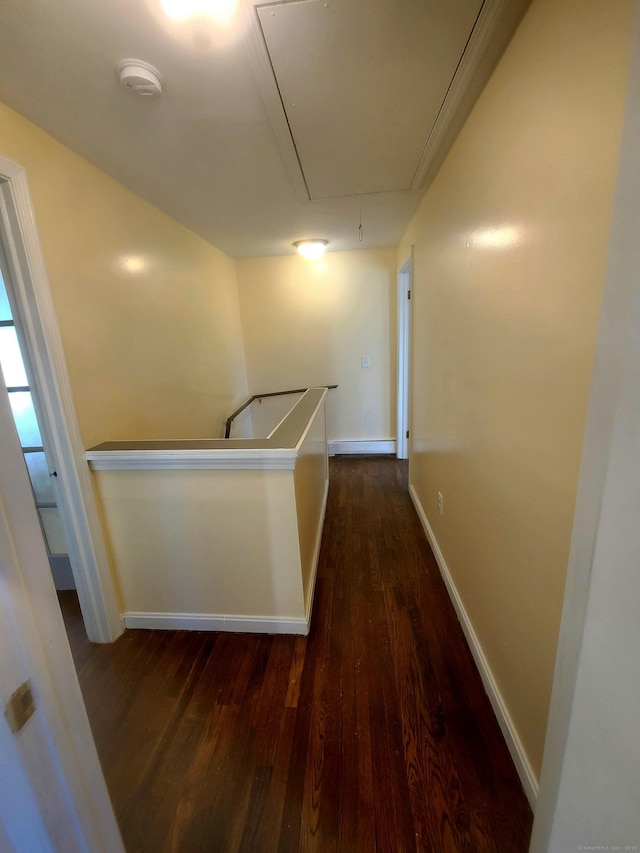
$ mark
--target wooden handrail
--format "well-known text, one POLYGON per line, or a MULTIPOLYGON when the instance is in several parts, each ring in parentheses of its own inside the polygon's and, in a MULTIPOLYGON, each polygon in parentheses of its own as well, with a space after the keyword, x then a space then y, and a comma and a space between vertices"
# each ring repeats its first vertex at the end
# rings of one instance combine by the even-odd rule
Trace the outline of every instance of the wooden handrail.
MULTIPOLYGON (((230 433, 232 425, 234 419, 256 400, 271 397, 281 396, 298 393, 303 393, 307 391, 307 388, 257 394, 252 396, 236 410, 232 413, 226 421, 225 428, 225 439, 230 438, 230 433)), ((337 385, 315 386, 313 387, 323 387, 330 390, 335 389, 339 386, 337 385)))

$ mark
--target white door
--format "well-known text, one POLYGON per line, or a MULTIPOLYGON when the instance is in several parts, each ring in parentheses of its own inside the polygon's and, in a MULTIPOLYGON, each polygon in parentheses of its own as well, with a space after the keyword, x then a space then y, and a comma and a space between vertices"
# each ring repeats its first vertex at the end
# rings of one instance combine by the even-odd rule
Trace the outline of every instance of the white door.
POLYGON ((54 588, 29 481, 6 390, 0 386, 0 699, 3 711, 0 715, 0 849, 4 853, 77 852, 118 853, 123 849, 90 730, 54 588), (26 683, 35 706, 31 717, 21 714, 28 703, 11 700, 14 694, 26 683), (14 719, 6 711, 15 710, 14 719))

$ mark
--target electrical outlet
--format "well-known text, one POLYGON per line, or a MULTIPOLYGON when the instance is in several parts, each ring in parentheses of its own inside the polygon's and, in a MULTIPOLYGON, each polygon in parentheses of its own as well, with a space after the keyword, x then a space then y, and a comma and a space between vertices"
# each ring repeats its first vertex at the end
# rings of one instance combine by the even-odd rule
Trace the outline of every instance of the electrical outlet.
POLYGON ((369 368, 370 366, 370 360, 369 356, 362 356, 361 359, 361 367, 364 368, 369 368))
POLYGON ((441 492, 437 492, 437 501, 439 513, 441 515, 443 515, 443 496, 441 492))

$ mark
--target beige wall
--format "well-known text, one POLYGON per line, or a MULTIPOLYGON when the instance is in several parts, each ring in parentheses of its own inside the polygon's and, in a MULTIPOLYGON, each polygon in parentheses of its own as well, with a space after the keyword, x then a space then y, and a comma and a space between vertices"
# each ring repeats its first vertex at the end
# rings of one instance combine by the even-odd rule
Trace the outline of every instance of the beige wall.
POLYGON ((103 440, 219 436, 223 420, 246 394, 246 380, 234 261, 147 203, 15 113, 0 104, 0 155, 26 168, 41 242, 62 338, 82 437, 87 448, 103 440))
POLYGON ((535 0, 404 237, 398 254, 404 259, 411 243, 415 244, 414 282, 411 482, 428 519, 534 775, 540 769, 604 272, 630 55, 633 2, 627 0, 535 0), (444 495, 444 515, 437 514, 437 491, 444 495))
POLYGON ((295 256, 239 260, 237 264, 240 299, 250 393, 338 383, 340 388, 330 392, 327 403, 327 427, 329 440, 387 439, 395 436, 396 292, 396 251, 391 249, 328 253, 318 263, 295 256), (370 356, 369 369, 360 367, 363 354, 370 356))

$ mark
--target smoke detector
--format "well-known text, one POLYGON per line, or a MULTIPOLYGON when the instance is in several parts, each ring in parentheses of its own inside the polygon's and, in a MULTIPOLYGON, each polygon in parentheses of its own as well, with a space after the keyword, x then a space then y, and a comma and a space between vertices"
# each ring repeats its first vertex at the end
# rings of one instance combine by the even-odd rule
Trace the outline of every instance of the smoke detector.
POLYGON ((162 83, 158 70, 148 63, 140 60, 132 59, 120 60, 116 67, 119 79, 122 85, 141 95, 145 96, 158 95, 162 94, 162 83))

